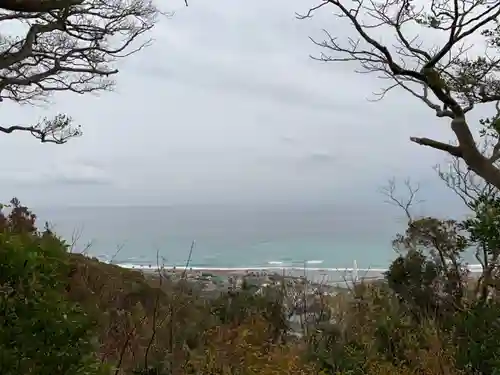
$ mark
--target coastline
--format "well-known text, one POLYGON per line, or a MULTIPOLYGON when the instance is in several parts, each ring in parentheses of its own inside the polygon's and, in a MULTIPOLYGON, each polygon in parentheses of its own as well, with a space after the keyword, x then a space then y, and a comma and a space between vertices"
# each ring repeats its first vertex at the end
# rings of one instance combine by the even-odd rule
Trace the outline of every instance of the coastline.
POLYGON ((121 267, 137 270, 149 274, 156 273, 160 270, 168 275, 179 276, 185 273, 186 278, 191 279, 206 275, 211 275, 220 278, 228 279, 233 278, 241 279, 244 278, 260 278, 264 279, 269 278, 306 279, 311 283, 333 285, 343 284, 361 280, 375 280, 382 279, 386 269, 365 269, 357 270, 350 268, 312 268, 290 267, 250 267, 246 268, 188 267, 165 267, 128 265, 116 264, 121 267))
MULTIPOLYGON (((263 292, 267 287, 272 286, 284 285, 292 290, 300 290, 310 296, 319 295, 328 295, 333 296, 347 291, 359 282, 366 282, 371 283, 383 280, 386 269, 327 268, 291 267, 239 267, 235 268, 225 267, 209 267, 161 266, 113 263, 114 265, 143 273, 147 277, 156 277, 160 274, 167 279, 175 283, 185 280, 204 295, 210 299, 228 291, 241 289, 245 285, 258 293, 263 292)), ((469 265, 470 278, 475 279, 479 276, 480 265, 469 265)))
MULTIPOLYGON (((174 266, 162 266, 144 265, 128 263, 113 263, 122 268, 132 269, 149 274, 156 273, 160 270, 172 275, 181 275, 183 272, 187 278, 193 278, 202 275, 213 275, 217 277, 224 278, 268 277, 270 276, 290 278, 299 278, 306 279, 310 282, 334 285, 349 283, 366 280, 370 281, 383 279, 384 275, 388 268, 334 268, 282 266, 252 267, 196 267, 174 266)), ((478 274, 482 270, 480 265, 473 264, 468 266, 471 275, 478 274)))

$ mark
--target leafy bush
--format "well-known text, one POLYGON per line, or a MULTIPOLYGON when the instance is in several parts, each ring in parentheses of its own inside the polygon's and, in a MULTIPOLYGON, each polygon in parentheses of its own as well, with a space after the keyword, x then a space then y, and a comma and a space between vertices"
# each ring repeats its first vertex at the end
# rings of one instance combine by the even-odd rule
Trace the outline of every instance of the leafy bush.
POLYGON ((324 327, 309 338, 309 355, 317 362, 323 373, 360 375, 378 373, 398 374, 403 373, 435 373, 429 369, 439 365, 448 366, 452 359, 443 346, 436 327, 431 321, 417 323, 394 293, 384 285, 361 284, 352 291, 351 298, 345 301, 338 311, 337 317, 329 327, 324 327))
POLYGON ((249 375, 259 375, 286 374, 293 375, 312 374, 316 373, 314 364, 305 362, 301 352, 300 346, 275 343, 268 339, 273 336, 273 329, 265 319, 259 316, 249 316, 245 321, 241 321, 237 324, 226 324, 215 327, 205 333, 205 350, 192 358, 187 369, 188 373, 203 375, 219 374, 224 375, 242 374, 249 375))
POLYGON ((362 284, 355 287, 337 310, 329 327, 324 327, 309 338, 309 353, 324 373, 335 374, 471 374, 494 374, 500 372, 500 300, 497 293, 500 288, 500 200, 493 196, 479 198, 470 204, 473 213, 466 221, 442 220, 428 217, 410 221, 405 235, 398 235, 394 243, 400 254, 391 265, 385 276, 385 284, 362 284), (474 276, 469 273, 463 258, 465 251, 475 247, 477 260, 482 264, 482 273, 474 276))
POLYGON ((456 361, 457 367, 469 373, 488 374, 496 374, 500 369, 500 301, 490 301, 485 303, 481 302, 475 302, 470 306, 456 315, 451 323, 453 331, 453 344, 456 348, 456 361))
POLYGON ((9 215, 0 214, 0 371, 1 375, 28 374, 48 375, 61 374, 96 374, 102 370, 94 359, 95 347, 93 343, 93 335, 94 321, 76 304, 65 299, 68 270, 67 245, 55 236, 47 229, 42 232, 37 231, 33 214, 14 199, 12 203, 12 209, 9 215))
POLYGON ((283 306, 283 297, 278 289, 272 288, 262 294, 256 294, 244 289, 240 291, 236 291, 222 294, 219 298, 215 299, 210 305, 211 314, 215 316, 220 324, 233 324, 238 325, 257 315, 268 325, 270 337, 273 341, 277 341, 283 338, 286 334, 288 330, 288 324, 283 306))

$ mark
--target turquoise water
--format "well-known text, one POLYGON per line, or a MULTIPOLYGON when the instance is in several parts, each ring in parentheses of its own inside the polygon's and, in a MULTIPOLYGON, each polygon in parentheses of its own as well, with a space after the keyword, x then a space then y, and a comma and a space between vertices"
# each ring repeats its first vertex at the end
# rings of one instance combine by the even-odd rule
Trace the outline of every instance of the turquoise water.
POLYGON ((89 254, 106 259, 114 258, 115 262, 141 265, 156 264, 156 253, 160 255, 162 262, 168 265, 185 265, 192 241, 196 241, 190 265, 194 267, 226 268, 265 267, 272 265, 294 266, 299 267, 306 261, 312 261, 309 265, 322 268, 351 267, 355 259, 359 268, 385 268, 395 256, 390 243, 394 234, 404 228, 391 217, 383 218, 374 213, 369 214, 365 211, 345 213, 333 206, 228 207, 206 206, 159 207, 101 207, 46 209, 36 209, 40 220, 50 222, 57 233, 69 240, 77 233, 79 237, 75 251, 81 250, 90 242, 89 254))

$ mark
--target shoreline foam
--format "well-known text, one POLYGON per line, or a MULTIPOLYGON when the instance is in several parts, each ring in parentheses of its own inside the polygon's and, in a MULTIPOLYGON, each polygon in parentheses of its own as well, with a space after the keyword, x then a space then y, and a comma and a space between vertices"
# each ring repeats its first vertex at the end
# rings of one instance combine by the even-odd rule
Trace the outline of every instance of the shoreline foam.
MULTIPOLYGON (((225 278, 243 278, 247 277, 262 278, 273 275, 295 278, 304 278, 313 283, 333 285, 338 285, 355 282, 363 280, 368 281, 374 281, 384 279, 384 273, 389 269, 379 268, 330 268, 308 267, 279 267, 275 266, 261 267, 202 267, 168 266, 144 265, 129 263, 113 263, 116 265, 128 269, 132 269, 150 274, 162 270, 167 272, 180 273, 186 272, 188 278, 196 277, 202 274, 210 274, 225 278)), ((481 265, 469 265, 470 272, 474 275, 481 271, 481 265)))
MULTIPOLYGON (((118 266, 129 269, 146 270, 154 270, 159 268, 167 270, 177 269, 181 270, 185 269, 195 271, 277 271, 290 270, 297 271, 328 272, 376 272, 383 273, 388 271, 388 268, 365 268, 343 267, 336 268, 320 267, 278 266, 269 266, 229 267, 212 267, 198 266, 174 265, 167 265, 158 267, 155 265, 150 264, 146 265, 142 264, 126 263, 120 263, 112 263, 118 266)), ((483 267, 479 264, 472 264, 468 266, 469 271, 473 273, 480 272, 483 267)))

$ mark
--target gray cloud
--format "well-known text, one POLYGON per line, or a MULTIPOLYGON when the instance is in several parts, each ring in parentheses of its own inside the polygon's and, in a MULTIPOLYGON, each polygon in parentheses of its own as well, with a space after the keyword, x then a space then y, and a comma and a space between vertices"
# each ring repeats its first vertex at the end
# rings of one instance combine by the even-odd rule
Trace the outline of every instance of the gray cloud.
POLYGON ((312 152, 308 155, 307 160, 312 162, 315 163, 319 163, 323 164, 325 163, 329 163, 334 160, 335 160, 334 156, 328 152, 316 151, 312 152))
POLYGON ((41 167, 36 170, 20 170, 13 172, 13 177, 10 182, 18 186, 25 187, 42 187, 46 186, 55 187, 69 186, 76 187, 95 186, 93 185, 114 186, 113 181, 105 169, 103 169, 99 162, 90 160, 82 161, 68 161, 58 162, 41 167))
POLYGON ((49 204, 164 204, 222 202, 270 202, 278 200, 365 201, 377 199, 376 189, 393 175, 427 181, 429 191, 442 193, 431 169, 432 165, 443 160, 443 154, 409 143, 409 136, 432 136, 442 140, 452 138, 448 125, 403 90, 390 93, 384 101, 375 103, 366 101, 385 83, 372 76, 355 74, 353 64, 328 64, 312 61, 308 56, 320 51, 309 41, 308 36, 322 37, 321 29, 326 28, 339 37, 350 36, 351 28, 343 23, 333 22, 328 11, 306 21, 295 20, 295 13, 307 10, 307 4, 297 0, 260 3, 237 0, 216 0, 207 2, 193 2, 186 10, 180 0, 173 19, 161 19, 151 36, 156 40, 153 46, 121 62, 116 92, 95 96, 55 95, 53 105, 41 108, 2 103, 3 124, 33 123, 42 116, 66 111, 84 126, 84 136, 63 146, 41 145, 24 133, 0 137, 0 145, 5 155, 13 155, 8 164, 0 165, 0 179, 6 195, 20 195, 30 202, 49 204))
POLYGON ((82 176, 55 176, 40 182, 42 183, 40 184, 59 185, 83 186, 102 185, 113 185, 112 182, 108 179, 100 177, 82 176))

